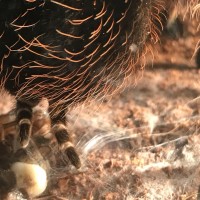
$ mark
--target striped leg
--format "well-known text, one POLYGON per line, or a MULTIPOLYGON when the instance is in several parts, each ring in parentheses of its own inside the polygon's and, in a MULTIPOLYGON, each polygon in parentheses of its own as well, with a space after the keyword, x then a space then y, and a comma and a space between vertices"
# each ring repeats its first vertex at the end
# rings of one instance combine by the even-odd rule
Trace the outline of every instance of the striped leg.
POLYGON ((19 100, 17 101, 16 114, 16 118, 19 128, 19 136, 20 143, 22 148, 26 148, 29 143, 30 138, 31 136, 32 124, 31 119, 32 121, 32 106, 29 104, 25 102, 19 100))
MULTIPOLYGON (((63 152, 67 157, 72 164, 73 165, 77 168, 80 168, 81 166, 81 162, 78 154, 75 149, 73 144, 71 141, 70 136, 65 125, 65 117, 62 116, 66 115, 64 113, 64 111, 62 111, 57 115, 56 116, 52 114, 51 121, 52 119, 52 131, 55 136, 59 146, 61 152, 63 152)), ((51 111, 50 114, 51 116, 51 111)))

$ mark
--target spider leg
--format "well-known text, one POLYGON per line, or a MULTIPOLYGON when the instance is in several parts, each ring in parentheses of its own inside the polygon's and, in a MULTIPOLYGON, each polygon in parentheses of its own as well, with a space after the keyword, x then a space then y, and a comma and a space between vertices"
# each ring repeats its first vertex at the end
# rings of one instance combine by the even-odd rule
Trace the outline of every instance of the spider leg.
POLYGON ((64 153, 64 155, 68 158, 72 165, 74 165, 77 169, 81 167, 81 162, 78 154, 75 149, 70 137, 70 135, 67 130, 67 128, 65 124, 65 111, 62 110, 56 114, 51 112, 50 113, 52 125, 52 133, 54 134, 59 146, 60 151, 64 153))
POLYGON ((34 105, 24 101, 20 100, 17 101, 16 112, 16 121, 18 125, 19 129, 19 140, 22 148, 26 148, 29 143, 30 137, 31 137, 32 125, 32 109, 37 103, 35 104, 34 102, 34 105))

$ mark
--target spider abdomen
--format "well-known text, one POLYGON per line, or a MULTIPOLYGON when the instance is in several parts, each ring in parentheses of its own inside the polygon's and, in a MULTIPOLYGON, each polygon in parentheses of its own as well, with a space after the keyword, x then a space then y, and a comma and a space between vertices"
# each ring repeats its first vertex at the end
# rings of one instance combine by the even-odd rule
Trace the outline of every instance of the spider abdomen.
POLYGON ((0 2, 1 15, 1 24, 0 28, 1 32, 0 44, 1 48, 0 54, 1 66, 1 72, 0 77, 7 90, 18 97, 27 99, 45 97, 49 99, 53 102, 60 102, 61 99, 66 106, 83 101, 92 97, 112 92, 114 89, 119 87, 118 80, 127 76, 134 70, 134 64, 143 48, 151 30, 153 2, 149 0, 135 2, 130 0, 125 1, 121 0, 117 2, 113 0, 107 1, 103 0, 83 1, 48 0, 50 1, 38 0, 34 0, 30 1, 26 0, 7 2, 4 0, 0 2))

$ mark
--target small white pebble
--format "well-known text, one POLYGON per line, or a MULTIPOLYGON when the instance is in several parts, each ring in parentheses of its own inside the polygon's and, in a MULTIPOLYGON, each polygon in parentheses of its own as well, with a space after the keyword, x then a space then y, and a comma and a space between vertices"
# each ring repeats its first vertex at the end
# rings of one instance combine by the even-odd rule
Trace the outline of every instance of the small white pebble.
POLYGON ((11 166, 11 170, 15 173, 16 177, 17 187, 18 189, 22 189, 22 188, 28 193, 29 197, 35 197, 43 193, 46 188, 47 184, 47 176, 46 172, 43 168, 38 165, 34 164, 29 164, 21 162, 16 162, 11 166))
POLYGON ((129 46, 129 50, 132 52, 136 52, 138 49, 137 45, 133 43, 129 46))

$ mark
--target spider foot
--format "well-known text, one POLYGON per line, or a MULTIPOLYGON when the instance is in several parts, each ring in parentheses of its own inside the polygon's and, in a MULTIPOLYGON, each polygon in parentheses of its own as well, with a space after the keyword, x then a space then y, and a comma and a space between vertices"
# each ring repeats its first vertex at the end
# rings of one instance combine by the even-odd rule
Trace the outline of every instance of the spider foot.
POLYGON ((59 145, 60 151, 62 151, 67 158, 68 158, 72 165, 74 165, 77 169, 81 167, 81 162, 79 156, 74 147, 73 143, 71 142, 69 134, 65 126, 66 125, 60 124, 55 124, 52 129, 55 136, 59 145))
POLYGON ((19 128, 19 135, 18 135, 21 147, 24 148, 26 148, 28 146, 31 135, 32 127, 32 120, 31 122, 32 116, 32 110, 31 106, 23 102, 19 101, 17 103, 17 111, 16 115, 17 121, 19 128))
POLYGON ((20 119, 19 126, 19 140, 22 148, 26 148, 28 146, 31 135, 31 121, 27 119, 22 119, 21 121, 20 119))

